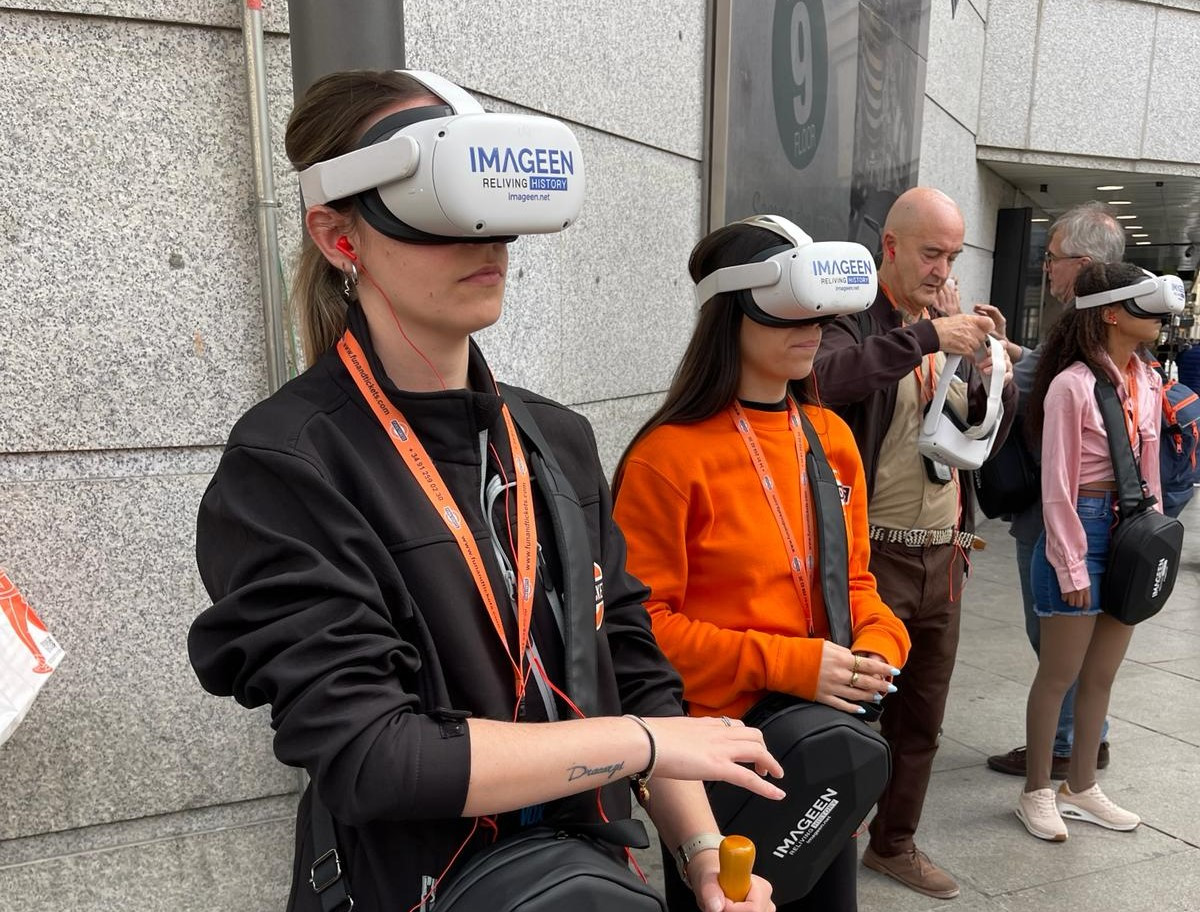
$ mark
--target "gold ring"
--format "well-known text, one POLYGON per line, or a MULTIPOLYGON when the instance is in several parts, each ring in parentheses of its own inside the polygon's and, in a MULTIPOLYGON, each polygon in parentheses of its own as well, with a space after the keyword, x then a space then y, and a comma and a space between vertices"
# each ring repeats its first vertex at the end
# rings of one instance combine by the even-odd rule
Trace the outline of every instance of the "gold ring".
POLYGON ((730 718, 726 716, 720 717, 722 723, 727 727, 732 727, 732 722, 730 718))
POLYGON ((858 671, 853 671, 849 683, 851 688, 856 688, 859 675, 858 671))
POLYGON ((861 658, 858 654, 855 654, 853 663, 852 672, 856 673, 859 671, 861 658))

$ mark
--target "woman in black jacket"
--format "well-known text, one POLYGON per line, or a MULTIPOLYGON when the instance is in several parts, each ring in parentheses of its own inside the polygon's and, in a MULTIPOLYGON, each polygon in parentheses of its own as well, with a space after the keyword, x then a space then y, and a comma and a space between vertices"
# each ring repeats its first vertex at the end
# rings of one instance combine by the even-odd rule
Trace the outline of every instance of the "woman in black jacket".
MULTIPOLYGON (((317 848, 309 826, 313 789, 334 817, 334 834, 357 909, 419 909, 437 883, 477 850, 531 823, 564 824, 630 817, 630 776, 642 786, 653 771, 651 816, 666 841, 696 845, 690 881, 704 910, 771 910, 769 886, 757 878, 746 903, 731 903, 716 886, 717 853, 700 849, 695 837, 716 830, 700 780, 725 779, 770 797, 783 794, 761 776, 783 774, 755 731, 733 722, 682 718, 679 681, 650 634, 642 585, 625 571, 623 539, 610 517, 610 500, 590 428, 581 416, 534 394, 497 385, 469 335, 499 319, 510 237, 465 243, 462 237, 415 232, 372 189, 306 208, 307 237, 293 287, 310 368, 240 419, 198 513, 197 551, 200 574, 215 604, 196 619, 189 637, 190 658, 204 687, 251 707, 270 704, 278 759, 307 770, 313 781, 299 808, 291 910, 320 908, 308 881, 317 848)), ((450 115, 462 91, 449 85, 449 107, 423 83, 402 72, 332 74, 314 85, 292 114, 286 138, 288 156, 300 170, 386 139, 412 122, 450 115)))

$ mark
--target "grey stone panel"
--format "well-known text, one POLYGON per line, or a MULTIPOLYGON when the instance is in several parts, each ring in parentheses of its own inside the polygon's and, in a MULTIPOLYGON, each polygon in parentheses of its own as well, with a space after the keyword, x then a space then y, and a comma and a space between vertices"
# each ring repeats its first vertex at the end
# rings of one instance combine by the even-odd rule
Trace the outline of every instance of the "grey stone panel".
POLYGON ((1154 55, 1141 153, 1143 158, 1166 161, 1195 162, 1198 158, 1195 141, 1200 132, 1200 107, 1196 102, 1196 92, 1200 82, 1200 14, 1164 9, 1159 11, 1155 30, 1154 55))
POLYGON ((960 2, 954 15, 949 4, 934 1, 930 11, 930 34, 925 94, 973 134, 978 130, 981 82, 985 40, 985 22, 969 3, 960 2))
MULTIPOLYGON (((497 324, 475 334, 497 378, 570 404, 627 396, 665 388, 669 371, 664 375, 659 358, 648 359, 665 333, 669 350, 682 353, 678 327, 689 333, 694 318, 685 261, 698 235, 700 172, 695 162, 575 124, 587 169, 587 196, 578 222, 560 234, 521 237, 511 245, 503 314, 497 324), (619 377, 611 376, 613 363, 625 363, 619 377)), ((498 99, 482 97, 489 110, 520 112, 528 110, 498 99)))
POLYGON ((293 823, 291 818, 130 845, 107 850, 50 857, 33 863, 0 869, 0 890, 6 912, 44 912, 49 908, 86 912, 128 912, 135 909, 180 912, 211 912, 218 909, 245 912, 274 912, 285 907, 291 879, 293 823))
POLYGON ((433 0, 407 0, 405 7, 406 57, 409 66, 434 70, 471 89, 699 160, 701 155, 703 129, 706 4, 690 0, 664 0, 652 4, 635 0, 600 4, 579 0, 553 0, 537 4, 497 3, 464 5, 433 0))
POLYGON ((663 401, 663 394, 655 393, 647 395, 578 405, 574 408, 587 417, 595 430, 598 448, 607 478, 611 480, 621 456, 637 431, 663 401))
MULTIPOLYGON (((244 4, 227 0, 190 0, 184 3, 171 0, 73 0, 6 0, 0 7, 4 8, 85 16, 93 16, 233 28, 241 29, 244 4)), ((283 32, 288 30, 287 3, 266 1, 263 5, 264 30, 283 32)))
POLYGON ((588 169, 588 195, 579 222, 559 235, 524 237, 512 244, 504 313, 498 324, 477 335, 497 377, 570 404, 625 397, 665 389, 696 318, 691 283, 686 271, 687 256, 698 238, 700 170, 695 162, 581 127, 578 134, 588 169))
POLYGON ((151 450, 118 450, 47 453, 0 454, 0 483, 13 483, 43 481, 72 481, 139 477, 149 475, 192 475, 211 476, 218 464, 222 450, 218 447, 198 447, 151 450))
POLYGON ((1016 148, 1024 148, 1027 140, 1037 38, 1038 4, 1022 3, 997 3, 989 5, 979 101, 978 140, 981 145, 1016 148))
MULTIPOLYGON (((10 288, 22 290, 0 300, 0 317, 8 329, 0 339, 0 388, 17 408, 0 409, 0 452, 119 449, 223 443, 233 419, 266 392, 253 187, 240 35, 232 31, 106 19, 0 12, 0 83, 23 104, 7 106, 0 136, 0 193, 8 213, 0 240, 7 243, 6 278, 10 288)), ((291 104, 285 39, 268 42, 278 178, 283 176, 282 127, 291 104)), ((282 195, 295 184, 280 180, 282 195)))
POLYGON ((986 250, 994 249, 996 211, 1012 200, 1013 188, 987 167, 975 162, 975 137, 959 123, 936 104, 926 102, 924 106, 919 184, 938 188, 954 199, 962 212, 965 222, 967 244, 986 250))
POLYGON ((68 654, 42 691, 25 721, 1 750, 8 787, 0 793, 0 840, 295 792, 296 774, 273 760, 266 711, 247 712, 228 700, 203 693, 190 667, 185 640, 192 619, 208 602, 194 566, 194 516, 208 475, 54 481, 0 485, 6 519, 0 531, 0 553, 11 576, 68 654))
POLYGON ((1138 159, 1149 89, 1156 8, 1138 3, 1098 3, 1087 0, 1050 0, 1042 4, 1035 81, 1027 147, 1062 152, 1138 159))
MULTIPOLYGON (((8 840, 0 841, 0 872, 7 868, 58 856, 109 851, 132 845, 202 834, 216 830, 238 828, 294 819, 299 795, 299 791, 293 794, 197 809, 108 824, 103 824, 8 840)), ((300 776, 298 772, 294 778, 299 785, 300 776)))
POLYGON ((563 281, 560 285, 563 305, 561 344, 564 362, 563 390, 568 402, 590 402, 665 389, 684 348, 696 316, 693 287, 686 269, 689 253, 700 236, 701 167, 692 161, 604 136, 597 143, 597 158, 593 173, 592 204, 574 229, 565 233, 563 281))

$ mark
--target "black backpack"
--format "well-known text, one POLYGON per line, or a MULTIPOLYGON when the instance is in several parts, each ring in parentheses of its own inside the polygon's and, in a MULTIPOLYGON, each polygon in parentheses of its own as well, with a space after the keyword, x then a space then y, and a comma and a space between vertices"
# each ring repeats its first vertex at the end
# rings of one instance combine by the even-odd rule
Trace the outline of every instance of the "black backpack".
MULTIPOLYGON (((887 742, 858 716, 788 695, 770 694, 747 712, 742 721, 761 730, 767 747, 785 769, 782 785, 788 795, 780 801, 766 799, 721 781, 708 786, 711 805, 722 832, 743 834, 757 845, 755 872, 772 883, 774 901, 781 905, 806 896, 878 800, 891 774, 891 757, 887 742)), ((852 642, 849 599, 847 542, 839 487, 808 417, 800 413, 809 445, 806 466, 815 505, 821 561, 821 587, 830 627, 830 639, 849 648, 852 642)), ((877 711, 877 704, 867 703, 868 712, 877 711)))
POLYGON ((1152 617, 1160 611, 1173 590, 1179 567, 1184 530, 1180 522, 1153 509, 1156 499, 1148 493, 1135 461, 1118 395, 1109 377, 1093 366, 1092 370, 1096 377, 1095 393, 1104 422, 1118 491, 1119 506, 1116 526, 1112 532, 1100 596, 1100 608, 1124 624, 1133 625, 1152 617))
POLYGON ((1017 414, 1003 444, 972 474, 972 481, 978 505, 984 514, 990 518, 1019 513, 1037 504, 1040 500, 1040 468, 1024 440, 1022 415, 1017 414))

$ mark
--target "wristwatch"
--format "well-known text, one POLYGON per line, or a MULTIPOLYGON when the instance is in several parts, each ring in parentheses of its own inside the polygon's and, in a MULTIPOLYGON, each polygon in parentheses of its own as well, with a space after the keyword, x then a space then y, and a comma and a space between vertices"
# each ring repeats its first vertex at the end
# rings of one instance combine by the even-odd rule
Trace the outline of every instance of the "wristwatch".
POLYGON ((681 879, 690 889, 691 885, 687 875, 688 863, 702 851, 718 849, 723 838, 720 834, 712 833, 703 833, 683 842, 674 853, 678 872, 681 879))

